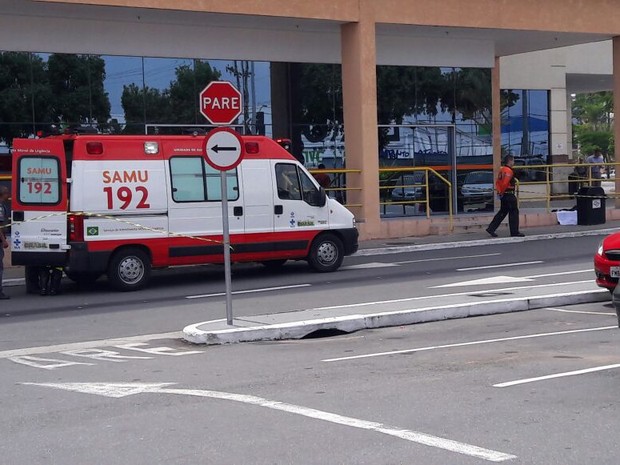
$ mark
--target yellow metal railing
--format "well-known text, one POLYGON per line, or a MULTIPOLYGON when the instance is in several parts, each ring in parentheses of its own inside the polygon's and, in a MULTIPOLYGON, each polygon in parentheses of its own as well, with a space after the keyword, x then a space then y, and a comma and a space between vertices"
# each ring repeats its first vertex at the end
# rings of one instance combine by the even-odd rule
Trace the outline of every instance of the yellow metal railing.
POLYGON ((407 205, 424 205, 426 216, 429 219, 431 212, 430 203, 432 199, 430 193, 430 179, 435 178, 448 188, 447 202, 450 227, 452 231, 453 225, 453 186, 451 182, 433 168, 427 167, 412 167, 410 168, 398 167, 392 168, 379 168, 380 184, 379 188, 381 201, 380 205, 384 207, 388 205, 402 205, 404 210, 407 205), (424 198, 408 200, 387 200, 393 191, 401 188, 404 194, 405 189, 424 189, 424 198), (413 183, 404 183, 404 177, 408 174, 412 174, 418 172, 424 173, 420 181, 413 183), (390 174, 397 174, 401 181, 401 184, 391 184, 390 174))
MULTIPOLYGON (((585 186, 600 185, 601 182, 615 180, 608 174, 620 164, 620 163, 601 163, 596 165, 605 167, 605 174, 601 173, 601 178, 594 177, 592 171, 593 164, 558 163, 551 165, 534 165, 512 166, 517 178, 523 178, 518 182, 517 191, 520 203, 537 202, 544 202, 547 212, 551 210, 553 201, 573 199, 579 188, 585 186), (558 189, 553 187, 562 184, 568 185, 568 190, 558 189), (582 176, 576 173, 577 168, 581 168, 582 176), (568 168, 574 169, 571 173, 566 172, 568 168), (562 173, 561 168, 567 169, 562 173)), ((607 192, 605 197, 617 198, 620 194, 615 192, 607 192)))
POLYGON ((362 207, 362 204, 350 203, 347 198, 347 192, 356 191, 361 191, 363 187, 348 187, 350 183, 347 183, 346 176, 350 174, 360 175, 362 171, 357 169, 307 169, 312 174, 327 174, 330 178, 330 182, 329 186, 324 188, 328 195, 331 194, 340 202, 348 208, 362 207))

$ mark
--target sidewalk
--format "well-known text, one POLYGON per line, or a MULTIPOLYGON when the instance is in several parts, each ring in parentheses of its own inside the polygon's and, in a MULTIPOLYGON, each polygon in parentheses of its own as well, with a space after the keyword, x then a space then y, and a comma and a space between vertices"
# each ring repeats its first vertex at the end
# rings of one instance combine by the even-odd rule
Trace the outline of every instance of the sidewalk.
MULTIPOLYGON (((441 296, 414 297, 376 304, 327 307, 294 312, 235 318, 231 327, 223 320, 197 323, 183 328, 184 339, 192 343, 211 345, 238 342, 287 339, 298 339, 319 330, 333 330, 349 332, 365 329, 412 324, 416 323, 527 310, 546 307, 605 301, 609 301, 609 292, 596 286, 593 278, 591 283, 584 283, 571 287, 570 292, 563 292, 563 284, 556 286, 499 289, 496 293, 458 292, 441 296)), ((367 256, 426 250, 467 247, 503 243, 609 234, 620 231, 620 221, 612 221, 602 225, 580 226, 553 226, 524 229, 525 237, 509 237, 506 224, 498 229, 499 238, 491 238, 484 230, 457 234, 365 241, 361 243, 357 255, 367 256)))

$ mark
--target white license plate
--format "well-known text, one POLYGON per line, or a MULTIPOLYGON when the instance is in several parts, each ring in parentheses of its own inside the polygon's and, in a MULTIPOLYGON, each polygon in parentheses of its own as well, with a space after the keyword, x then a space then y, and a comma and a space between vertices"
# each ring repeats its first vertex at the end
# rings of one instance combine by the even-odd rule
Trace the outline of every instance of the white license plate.
POLYGON ((614 266, 610 267, 610 276, 613 278, 620 278, 620 266, 614 266))

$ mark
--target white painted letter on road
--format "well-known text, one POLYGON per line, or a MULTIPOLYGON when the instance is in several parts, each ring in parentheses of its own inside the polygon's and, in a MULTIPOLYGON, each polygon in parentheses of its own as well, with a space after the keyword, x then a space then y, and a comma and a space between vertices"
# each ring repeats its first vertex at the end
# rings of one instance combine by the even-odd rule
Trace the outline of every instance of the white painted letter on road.
POLYGON ((40 368, 50 370, 65 367, 77 365, 83 365, 90 366, 95 365, 91 363, 75 362, 56 359, 51 359, 38 357, 28 356, 23 356, 19 357, 11 357, 8 359, 14 362, 36 368, 40 368))
POLYGON ((178 350, 171 348, 167 347, 163 347, 141 348, 149 345, 145 343, 129 343, 131 344, 118 345, 114 347, 129 350, 133 350, 137 351, 151 354, 156 355, 179 356, 195 354, 201 354, 203 351, 186 351, 178 350))

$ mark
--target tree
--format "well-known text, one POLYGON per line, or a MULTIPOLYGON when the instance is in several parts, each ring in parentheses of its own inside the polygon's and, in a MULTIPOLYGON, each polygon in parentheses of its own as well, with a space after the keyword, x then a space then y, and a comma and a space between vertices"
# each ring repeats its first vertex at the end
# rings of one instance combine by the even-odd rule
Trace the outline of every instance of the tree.
MULTIPOLYGON (((219 71, 211 67, 209 63, 196 60, 193 67, 188 65, 178 66, 175 70, 176 79, 170 82, 170 87, 162 90, 148 87, 142 88, 135 84, 124 85, 121 100, 127 125, 124 131, 126 133, 143 133, 145 123, 156 124, 160 123, 193 125, 204 122, 198 110, 198 94, 209 82, 219 80, 222 75, 219 71)), ((168 132, 178 132, 173 130, 168 132)))
POLYGON ((612 115, 614 111, 613 106, 613 94, 610 92, 597 92, 599 93, 580 94, 575 97, 572 103, 572 112, 575 123, 573 126, 573 135, 576 143, 579 145, 581 153, 586 154, 591 154, 595 149, 599 149, 606 155, 614 152, 613 121, 612 115))
POLYGON ((41 58, 33 54, 17 52, 2 52, 0 56, 0 139, 11 145, 14 137, 26 136, 34 132, 34 121, 49 121, 51 113, 51 92, 48 83, 45 64, 41 58))
POLYGON ((146 87, 142 88, 133 83, 128 85, 123 85, 123 92, 121 98, 121 102, 125 115, 126 126, 124 132, 128 134, 144 133, 144 125, 148 123, 160 123, 164 121, 168 122, 171 114, 170 96, 167 90, 162 92, 158 89, 146 87))
POLYGON ((209 83, 213 81, 217 81, 221 79, 221 73, 216 69, 212 68, 210 64, 206 61, 195 60, 193 68, 187 65, 178 66, 175 71, 176 79, 170 83, 169 93, 170 99, 170 106, 171 114, 165 119, 159 120, 180 124, 196 124, 205 122, 203 117, 199 111, 198 93, 209 83))
POLYGON ((48 78, 52 94, 52 106, 53 116, 56 122, 72 125, 91 124, 106 124, 110 117, 110 104, 108 96, 104 89, 105 71, 105 62, 101 57, 92 55, 60 54, 51 54, 48 60, 48 78))

